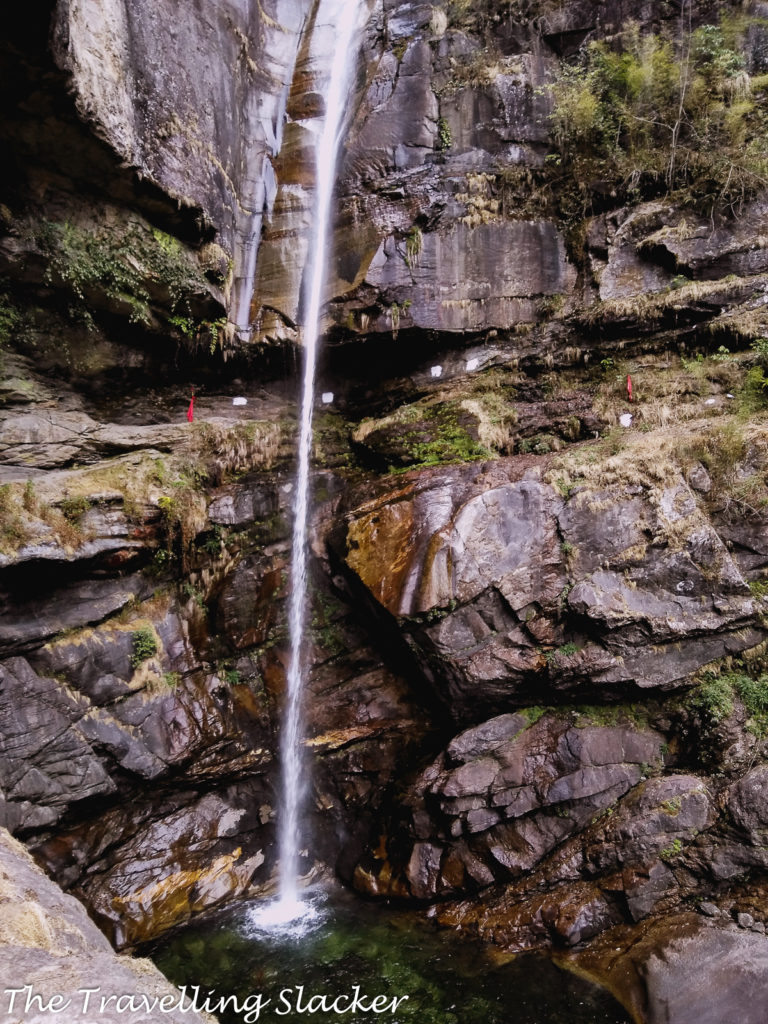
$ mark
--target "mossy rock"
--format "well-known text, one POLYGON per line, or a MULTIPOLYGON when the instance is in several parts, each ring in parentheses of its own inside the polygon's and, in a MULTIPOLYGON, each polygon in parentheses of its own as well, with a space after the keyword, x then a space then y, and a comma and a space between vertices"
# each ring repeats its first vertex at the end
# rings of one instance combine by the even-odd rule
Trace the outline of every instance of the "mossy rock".
POLYGON ((418 403, 402 407, 389 416, 377 421, 364 421, 354 433, 353 439, 369 459, 393 471, 415 467, 467 461, 490 457, 491 451, 481 443, 479 434, 480 420, 476 414, 462 407, 458 402, 449 401, 438 403, 418 403))

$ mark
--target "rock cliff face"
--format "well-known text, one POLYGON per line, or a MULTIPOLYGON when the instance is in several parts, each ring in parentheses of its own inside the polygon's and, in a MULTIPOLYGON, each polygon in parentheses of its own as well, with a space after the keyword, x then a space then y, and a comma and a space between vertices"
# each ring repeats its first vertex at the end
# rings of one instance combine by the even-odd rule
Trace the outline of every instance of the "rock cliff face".
MULTIPOLYGON (((319 393, 333 393, 316 415, 308 729, 315 776, 305 870, 332 870, 367 895, 411 899, 439 919, 512 949, 553 946, 605 977, 639 1019, 684 1021, 670 962, 690 956, 752 957, 766 923, 764 765, 768 732, 768 486, 765 424, 768 308, 764 134, 768 62, 764 4, 469 2, 424 4, 379 0, 368 5, 338 196, 319 393), (674 58, 689 62, 677 123, 664 105, 674 58), (651 95, 667 136, 637 136, 651 95)), ((0 820, 88 910, 118 947, 131 947, 228 898, 269 891, 275 871, 276 738, 286 662, 285 605, 303 267, 313 200, 312 136, 322 116, 328 22, 322 2, 178 4, 39 2, 28 4, 1 47, 7 186, 0 200, 0 820)))
POLYGON ((135 1024, 151 1021, 153 1008, 163 1005, 165 1019, 203 1024, 212 1017, 191 1010, 188 1000, 180 1007, 180 994, 149 961, 117 956, 76 899, 66 895, 36 866, 25 849, 4 830, 0 831, 0 896, 4 921, 3 944, 0 954, 6 988, 3 997, 2 1021, 23 1019, 33 1024, 64 1013, 71 1019, 93 1011, 105 1022, 128 1020, 135 1024))

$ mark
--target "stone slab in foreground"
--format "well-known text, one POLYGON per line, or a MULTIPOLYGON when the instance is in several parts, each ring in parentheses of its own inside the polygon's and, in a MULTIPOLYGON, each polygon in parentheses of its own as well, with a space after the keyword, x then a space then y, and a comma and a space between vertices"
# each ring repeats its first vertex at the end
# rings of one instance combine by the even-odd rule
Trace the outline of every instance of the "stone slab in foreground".
POLYGON ((97 1020, 99 1024, 211 1024, 214 1018, 188 1009, 190 1000, 181 1003, 182 993, 168 982, 150 961, 117 955, 78 901, 67 895, 38 868, 23 846, 0 828, 0 1024, 71 1024, 97 1020))

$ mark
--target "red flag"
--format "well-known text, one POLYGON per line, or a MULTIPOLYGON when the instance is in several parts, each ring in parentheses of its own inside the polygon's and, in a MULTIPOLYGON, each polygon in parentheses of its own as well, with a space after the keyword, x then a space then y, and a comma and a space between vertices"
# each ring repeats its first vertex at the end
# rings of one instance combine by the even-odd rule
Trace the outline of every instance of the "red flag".
POLYGON ((194 416, 194 395, 192 395, 186 415, 188 422, 193 422, 194 416))
POLYGON ((631 376, 627 374, 627 388, 628 398, 629 402, 632 402, 632 385, 631 376))

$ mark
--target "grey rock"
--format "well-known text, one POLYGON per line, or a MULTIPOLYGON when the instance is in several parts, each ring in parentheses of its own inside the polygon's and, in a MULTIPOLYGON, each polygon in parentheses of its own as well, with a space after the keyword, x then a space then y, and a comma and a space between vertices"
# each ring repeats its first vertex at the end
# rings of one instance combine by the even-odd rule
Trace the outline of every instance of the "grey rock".
POLYGON ((628 498, 621 494, 604 490, 575 494, 563 508, 558 518, 563 537, 573 550, 574 571, 580 575, 586 575, 604 566, 619 569, 635 564, 642 558, 642 552, 658 525, 658 517, 643 495, 628 498))
POLYGON ((150 581, 137 575, 124 578, 91 580, 49 591, 44 597, 33 602, 17 601, 11 612, 3 616, 0 622, 0 649, 16 651, 35 645, 67 630, 97 624, 135 600, 148 597, 152 589, 150 581))
POLYGON ((6 416, 0 423, 0 463, 47 469, 68 465, 75 460, 84 463, 95 461, 99 455, 146 449, 168 450, 186 439, 189 431, 182 423, 139 426, 101 424, 83 412, 60 410, 54 408, 6 416))
POLYGON ((44 671, 60 672, 65 681, 37 675, 22 657, 0 662, 0 777, 4 798, 3 822, 10 830, 28 833, 56 822, 71 806, 90 797, 115 793, 124 772, 146 779, 154 779, 185 763, 188 777, 215 776, 222 764, 241 770, 254 769, 268 763, 271 757, 260 745, 260 728, 233 706, 230 695, 215 676, 204 676, 197 668, 183 621, 172 608, 155 626, 161 645, 156 656, 137 667, 132 663, 134 622, 122 628, 112 626, 56 642, 36 652, 35 663, 44 671), (163 679, 163 672, 179 673, 179 684, 170 687, 163 679))
POLYGON ((110 629, 102 628, 91 633, 55 641, 29 653, 29 661, 39 673, 60 674, 65 676, 69 684, 87 696, 93 705, 105 704, 133 693, 128 681, 132 678, 134 670, 131 661, 133 650, 132 635, 130 629, 110 629))
MULTIPOLYGON (((93 915, 117 947, 132 945, 149 938, 197 910, 212 906, 245 892, 254 880, 257 870, 262 883, 268 878, 264 845, 271 832, 261 827, 257 809, 265 794, 264 787, 254 781, 245 781, 217 791, 194 797, 177 809, 141 823, 115 852, 105 851, 101 859, 97 849, 90 851, 93 866, 77 887, 93 915), (176 888, 178 879, 184 876, 190 883, 175 907, 172 901, 148 898, 171 887, 176 888), (256 798, 253 810, 245 803, 256 798)), ((117 821, 120 812, 112 812, 117 821)))
POLYGON ((270 159, 280 147, 287 90, 294 73, 301 27, 309 9, 302 0, 279 0, 268 12, 239 0, 225 10, 197 11, 181 23, 172 4, 156 4, 148 14, 110 0, 93 16, 85 17, 75 4, 58 4, 53 47, 58 64, 71 74, 79 110, 96 125, 98 134, 107 140, 121 157, 182 202, 201 208, 209 222, 217 224, 223 246, 235 255, 236 305, 243 306, 247 325, 252 257, 261 232, 262 217, 274 203, 274 176, 270 159), (213 45, 218 58, 201 66, 196 56, 213 45), (222 122, 215 111, 236 110, 238 117, 222 122), (140 111, 133 98, 139 94, 153 97, 140 111))
POLYGON ((768 960, 764 937, 746 931, 730 932, 712 926, 703 928, 686 938, 673 939, 647 958, 644 973, 648 997, 647 1021, 651 1024, 673 1021, 677 1024, 721 1024, 726 1020, 738 1020, 740 1024, 760 1024, 764 1020, 765 1004, 768 994, 768 960))
POLYGON ((456 331, 500 327, 533 317, 537 296, 567 292, 573 284, 576 274, 566 258, 562 239, 551 222, 500 221, 471 228, 458 222, 449 233, 424 233, 418 266, 409 267, 402 251, 393 238, 385 241, 366 272, 366 282, 386 295, 387 303, 412 301, 408 312, 412 325, 423 328, 456 331))
POLYGON ((345 170, 359 176, 367 175, 373 167, 379 172, 395 169, 404 170, 420 166, 433 151, 437 134, 438 106, 431 84, 431 51, 426 41, 418 40, 407 46, 401 63, 391 54, 385 54, 377 66, 375 76, 363 104, 363 109, 367 115, 363 124, 353 127, 351 149, 345 170))
MULTIPOLYGON (((142 995, 151 1000, 169 997, 168 1007, 178 1005, 179 993, 151 962, 117 955, 78 901, 66 894, 38 868, 26 850, 3 829, 0 833, 0 912, 3 918, 3 942, 0 948, 0 972, 8 988, 29 985, 32 991, 47 1001, 57 994, 70 1003, 66 1019, 74 1020, 81 1016, 84 995, 79 990, 89 988, 96 989, 95 1000, 124 994, 135 996, 137 1008, 142 1006, 142 995)), ((148 1011, 121 1012, 113 999, 98 1016, 106 1024, 128 1021, 132 1024, 146 1024, 158 1018, 148 1011)), ((162 1015, 171 1024, 205 1024, 201 1014, 176 1011, 162 1015)), ((53 1016, 32 1005, 28 1011, 22 1010, 25 1024, 44 1024, 53 1016)), ((5 1024, 20 1019, 18 1000, 12 1012, 6 1012, 7 994, 0 1020, 5 1024)), ((16 999, 26 999, 23 991, 16 999)))
POLYGON ((12 831, 27 831, 57 822, 71 804, 94 796, 114 793, 116 787, 106 770, 102 759, 95 754, 79 724, 88 705, 72 696, 54 680, 37 676, 23 658, 12 658, 0 665, 0 781, 4 803, 0 823, 12 831))
POLYGON ((628 495, 624 486, 577 489, 567 501, 531 472, 516 480, 518 461, 501 459, 479 470, 464 466, 425 473, 388 493, 381 485, 373 500, 362 490, 351 494, 345 509, 346 536, 334 539, 348 566, 389 611, 399 616, 431 615, 439 622, 408 627, 411 644, 426 674, 458 719, 466 711, 476 716, 478 700, 491 715, 505 710, 546 679, 559 692, 586 684, 615 689, 667 688, 708 662, 761 642, 762 628, 754 623, 756 603, 738 566, 682 479, 674 477, 658 488, 640 487, 628 495))
POLYGON ((603 895, 598 895, 593 900, 583 903, 576 914, 568 918, 566 927, 561 926, 558 930, 569 946, 574 946, 587 941, 609 928, 615 921, 615 914, 608 901, 603 895))
POLYGON ((280 608, 276 600, 283 586, 284 557, 272 558, 262 556, 243 560, 228 576, 216 601, 215 621, 219 630, 230 639, 237 649, 265 643, 271 631, 281 628, 279 617, 280 608))
MULTIPOLYGON (((502 715, 455 737, 445 754, 422 773, 411 788, 406 804, 412 814, 412 834, 416 839, 406 876, 412 893, 420 897, 462 891, 463 879, 476 879, 481 864, 492 877, 516 878, 533 869, 543 857, 589 822, 603 808, 612 806, 641 779, 641 763, 658 761, 661 739, 656 733, 625 727, 572 728, 555 716, 546 715, 525 729, 523 715, 502 715)), ((678 808, 687 823, 692 811, 681 803, 678 808)), ((675 787, 669 784, 662 792, 673 793, 675 787)), ((691 818, 700 823, 701 814, 691 818)))
POLYGON ((253 520, 254 513, 252 496, 248 493, 238 492, 234 494, 226 494, 216 497, 209 506, 209 517, 212 523, 224 525, 239 525, 253 520))
POLYGON ((626 881, 624 888, 629 914, 633 921, 638 921, 648 916, 656 907, 660 900, 676 895, 677 881, 671 869, 661 861, 655 861, 647 871, 638 872, 631 878, 626 881))
POLYGON ((710 476, 706 469, 701 463, 697 463, 688 471, 687 478, 688 482, 692 488, 701 493, 706 494, 711 491, 712 485, 710 476))
POLYGON ((670 211, 671 215, 664 218, 665 223, 637 243, 637 252, 642 257, 658 264, 684 266, 691 277, 709 279, 721 278, 730 275, 744 276, 764 273, 768 266, 768 250, 762 237, 756 229, 764 220, 766 209, 765 201, 761 198, 747 205, 735 225, 720 224, 715 227, 703 217, 682 221, 676 211, 670 211))
POLYGON ((529 723, 527 718, 520 714, 508 714, 495 717, 480 725, 468 729, 454 737, 449 744, 446 751, 449 761, 463 762, 465 763, 514 739, 529 723))
POLYGON ((759 766, 749 771, 746 775, 731 786, 728 796, 728 810, 736 825, 750 834, 753 842, 764 842, 758 838, 768 830, 768 791, 765 787, 768 783, 768 766, 759 766))

